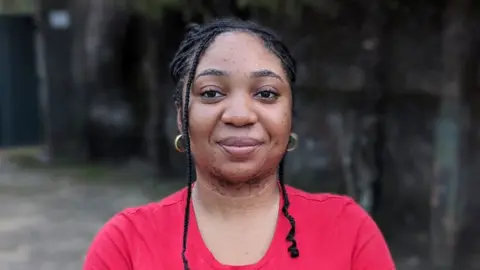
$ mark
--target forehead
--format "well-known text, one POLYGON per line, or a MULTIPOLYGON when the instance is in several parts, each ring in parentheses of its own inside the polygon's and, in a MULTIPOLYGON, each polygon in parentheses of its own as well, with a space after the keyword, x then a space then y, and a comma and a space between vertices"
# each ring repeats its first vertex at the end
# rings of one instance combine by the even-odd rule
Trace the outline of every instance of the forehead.
POLYGON ((265 47, 263 40, 251 33, 239 32, 228 32, 218 35, 208 48, 207 48, 198 65, 197 72, 206 69, 214 68, 231 72, 248 72, 261 69, 267 69, 284 76, 284 74, 280 60, 275 54, 265 47))

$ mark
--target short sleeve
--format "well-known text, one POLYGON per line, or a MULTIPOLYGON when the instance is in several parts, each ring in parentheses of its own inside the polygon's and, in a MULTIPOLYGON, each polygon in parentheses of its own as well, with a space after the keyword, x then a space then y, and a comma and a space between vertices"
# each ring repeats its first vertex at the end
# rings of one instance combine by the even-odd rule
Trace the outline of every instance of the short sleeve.
POLYGON ((396 269, 387 244, 380 230, 368 213, 359 206, 357 204, 359 214, 361 217, 362 222, 358 230, 357 237, 352 256, 352 270, 392 270, 396 269))
POLYGON ((88 250, 85 259, 83 270, 132 270, 130 256, 129 247, 126 236, 130 234, 131 228, 128 218, 125 213, 119 213, 106 223, 100 230, 94 238, 91 245, 88 250))

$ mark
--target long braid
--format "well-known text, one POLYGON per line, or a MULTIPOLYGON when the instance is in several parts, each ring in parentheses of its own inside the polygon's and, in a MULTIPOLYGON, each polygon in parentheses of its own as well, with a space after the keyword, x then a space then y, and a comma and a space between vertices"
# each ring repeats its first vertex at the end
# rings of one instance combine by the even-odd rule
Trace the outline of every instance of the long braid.
POLYGON ((289 214, 288 209, 290 205, 289 199, 286 190, 284 180, 284 173, 285 155, 280 162, 278 172, 279 181, 283 200, 282 212, 289 222, 291 226, 291 228, 286 238, 287 241, 292 242, 288 249, 289 254, 293 258, 297 258, 299 255, 299 251, 297 247, 297 243, 295 239, 296 226, 294 218, 289 214))
MULTIPOLYGON (((193 156, 191 150, 189 131, 189 112, 190 94, 198 64, 204 52, 215 38, 219 34, 232 31, 242 31, 251 33, 257 36, 263 40, 266 47, 280 59, 292 88, 296 78, 296 64, 287 47, 271 32, 263 28, 252 22, 233 19, 219 19, 202 26, 192 23, 185 38, 182 42, 170 65, 170 69, 171 77, 177 85, 174 96, 174 100, 177 107, 182 109, 182 132, 187 158, 188 171, 187 172, 187 195, 185 208, 184 225, 182 244, 182 260, 185 270, 189 270, 188 260, 186 256, 189 223, 190 221, 190 205, 192 194, 192 187, 195 180, 193 156), (182 101, 182 91, 185 90, 185 95, 183 103, 182 101)), ((295 219, 289 214, 288 209, 290 204, 284 182, 284 159, 281 160, 279 168, 279 180, 284 203, 282 207, 282 212, 291 224, 291 228, 287 236, 287 241, 291 242, 288 252, 292 258, 298 257, 299 253, 295 237, 295 219)))

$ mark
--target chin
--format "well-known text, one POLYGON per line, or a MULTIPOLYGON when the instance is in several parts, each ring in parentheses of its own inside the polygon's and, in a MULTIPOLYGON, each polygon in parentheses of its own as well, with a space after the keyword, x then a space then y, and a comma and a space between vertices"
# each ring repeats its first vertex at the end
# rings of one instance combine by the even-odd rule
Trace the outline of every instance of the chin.
POLYGON ((217 168, 214 170, 216 175, 221 179, 223 179, 228 182, 237 184, 244 183, 257 179, 262 177, 262 175, 267 174, 264 168, 258 166, 258 164, 250 164, 246 163, 242 164, 234 163, 227 165, 223 164, 222 168, 217 168))

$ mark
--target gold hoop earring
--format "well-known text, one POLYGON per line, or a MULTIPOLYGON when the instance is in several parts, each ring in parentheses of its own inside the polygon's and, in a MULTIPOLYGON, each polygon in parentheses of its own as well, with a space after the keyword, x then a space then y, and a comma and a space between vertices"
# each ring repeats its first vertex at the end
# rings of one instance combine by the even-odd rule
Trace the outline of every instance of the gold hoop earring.
POLYGON ((185 149, 183 145, 182 146, 183 136, 184 135, 180 134, 178 135, 177 135, 174 141, 174 145, 176 150, 181 153, 185 152, 185 149))
POLYGON ((290 152, 296 149, 296 148, 298 144, 298 135, 296 133, 292 132, 289 137, 288 145, 287 146, 287 151, 290 152))

